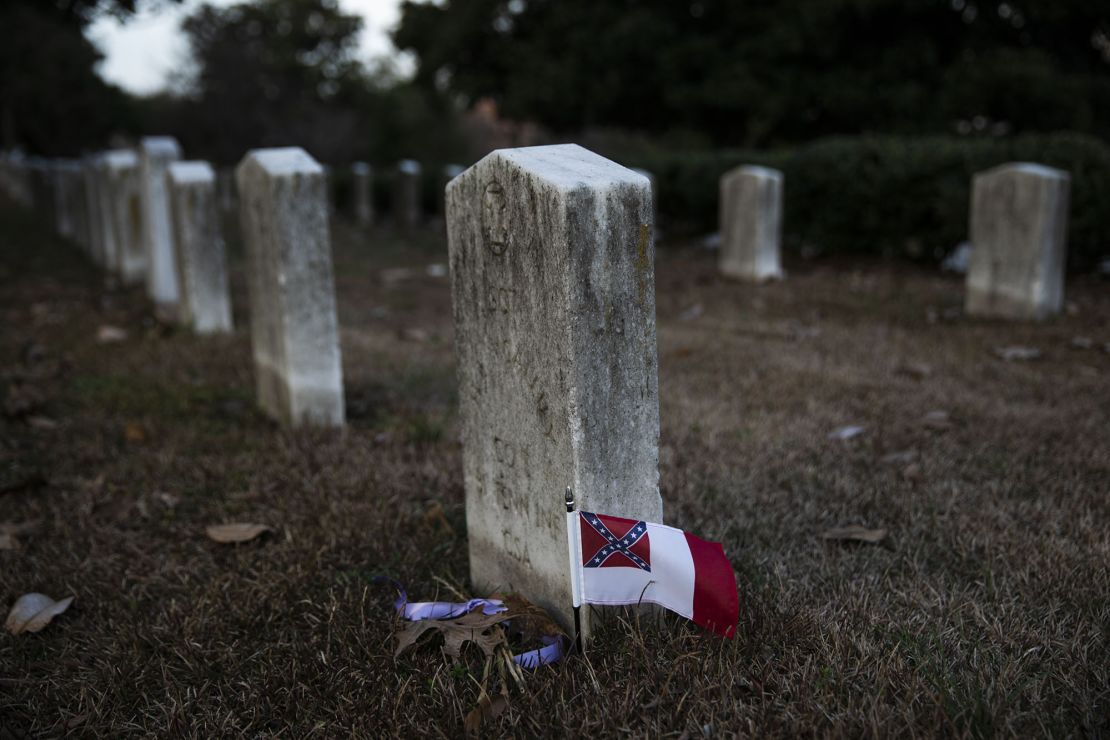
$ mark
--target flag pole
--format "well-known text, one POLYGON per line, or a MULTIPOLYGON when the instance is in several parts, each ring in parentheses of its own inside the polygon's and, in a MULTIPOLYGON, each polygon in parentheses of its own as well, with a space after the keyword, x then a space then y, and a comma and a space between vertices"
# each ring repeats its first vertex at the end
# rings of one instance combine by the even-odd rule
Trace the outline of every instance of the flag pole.
POLYGON ((565 490, 565 500, 567 519, 567 531, 574 627, 575 633, 574 637, 576 650, 580 655, 582 652, 581 625, 581 595, 580 580, 581 558, 578 545, 578 536, 579 524, 573 490, 568 485, 565 490))

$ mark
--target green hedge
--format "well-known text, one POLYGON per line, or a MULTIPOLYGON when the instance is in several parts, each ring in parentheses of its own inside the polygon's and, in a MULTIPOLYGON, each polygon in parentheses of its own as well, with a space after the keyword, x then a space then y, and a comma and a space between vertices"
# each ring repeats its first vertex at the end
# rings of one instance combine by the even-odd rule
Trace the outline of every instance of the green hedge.
POLYGON ((785 176, 784 249, 797 252, 807 248, 820 253, 869 254, 937 261, 966 238, 971 177, 974 173, 1011 161, 1031 161, 1066 170, 1073 175, 1069 229, 1069 265, 1076 269, 1089 269, 1099 258, 1110 254, 1110 147, 1098 139, 1078 134, 1051 134, 1007 138, 899 137, 861 137, 824 139, 798 148, 774 151, 729 150, 697 153, 641 153, 624 161, 655 173, 661 217, 673 226, 716 230, 719 176, 740 164, 758 164, 782 170, 785 176))

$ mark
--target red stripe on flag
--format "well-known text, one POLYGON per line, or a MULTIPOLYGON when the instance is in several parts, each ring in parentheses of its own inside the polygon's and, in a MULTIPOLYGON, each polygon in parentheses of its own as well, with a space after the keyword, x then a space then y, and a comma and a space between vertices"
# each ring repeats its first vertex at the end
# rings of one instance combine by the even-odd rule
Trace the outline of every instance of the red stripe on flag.
POLYGON ((701 626, 731 639, 734 635, 739 616, 738 596, 733 569, 725 555, 721 543, 709 542, 687 532, 685 536, 694 562, 695 580, 692 621, 701 626))

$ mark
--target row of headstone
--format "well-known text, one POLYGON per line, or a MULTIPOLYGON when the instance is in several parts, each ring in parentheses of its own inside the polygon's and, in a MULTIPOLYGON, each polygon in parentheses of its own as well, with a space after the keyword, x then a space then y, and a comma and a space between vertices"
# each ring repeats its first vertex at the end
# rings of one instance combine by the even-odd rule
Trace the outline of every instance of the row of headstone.
POLYGON ((124 285, 143 285, 160 314, 203 333, 230 331, 231 321, 224 242, 216 221, 215 177, 206 163, 181 163, 181 149, 171 137, 145 137, 135 149, 116 149, 91 154, 79 160, 45 160, 7 155, 0 159, 0 187, 21 203, 49 215, 57 233, 79 244, 93 261, 124 285))
MULTIPOLYGON (((978 174, 973 177, 969 230, 972 250, 966 282, 965 311, 972 316, 1019 319, 1043 319, 1060 312, 1063 306, 1070 177, 1067 172, 1031 163, 1010 163, 978 174)), ((721 243, 718 266, 721 273, 730 278, 756 282, 782 278, 781 245, 783 202, 783 173, 765 167, 741 166, 721 176, 719 210, 721 243)))
MULTIPOLYGON (((518 592, 570 623, 570 594, 562 491, 571 486, 582 508, 649 521, 663 521, 658 472, 659 406, 654 273, 655 251, 653 191, 649 179, 573 144, 494 151, 446 185, 446 216, 458 372, 471 578, 478 587, 518 592)), ((252 343, 259 403, 272 416, 289 424, 341 425, 344 421, 343 388, 324 168, 300 148, 251 150, 236 170, 240 220, 247 251, 252 343)), ((1044 257, 1046 233, 1062 249, 1067 177, 1024 166, 993 171, 976 179, 971 231, 982 253, 1019 244, 1044 257)), ((175 163, 162 146, 150 148, 165 155, 173 239, 182 275, 207 261, 223 261, 205 247, 216 243, 214 175, 206 165, 175 163)), ((748 169, 721 189, 767 222, 752 226, 732 212, 726 221, 731 236, 765 248, 781 225, 781 175, 748 169)), ((136 170, 135 158, 116 153, 103 157, 116 173, 136 170)), ((757 256, 736 261, 744 270, 769 269, 757 256)), ((125 203, 135 203, 136 185, 119 186, 125 203)), ((194 290, 187 277, 178 284, 183 296, 194 290)), ((110 217, 134 213, 129 204, 110 217)))
MULTIPOLYGON (((398 163, 394 177, 392 200, 395 225, 404 230, 411 230, 420 226, 424 220, 422 197, 423 166, 415 160, 407 159, 398 163)), ((373 224, 376 216, 373 201, 373 168, 365 162, 354 162, 350 168, 353 204, 352 211, 355 222, 360 226, 367 227, 373 224)), ((441 193, 448 182, 464 170, 463 166, 451 164, 443 167, 438 188, 441 193)), ((439 202, 438 218, 443 216, 443 198, 439 202)))
MULTIPOLYGON (((563 490, 572 485, 583 508, 652 521, 663 520, 658 478, 659 403, 656 341, 652 186, 647 178, 575 145, 499 150, 449 180, 445 204, 464 443, 464 469, 472 578, 478 586, 518 591, 568 622, 570 610, 563 490)), ((251 150, 235 170, 240 216, 247 257, 251 334, 259 404, 271 415, 289 424, 341 425, 344 420, 343 389, 324 169, 300 148, 251 150)), ((207 164, 179 162, 174 147, 162 141, 145 141, 139 152, 115 151, 92 159, 96 194, 94 209, 113 228, 101 230, 106 261, 118 260, 133 239, 144 245, 147 284, 161 243, 176 254, 178 300, 187 305, 211 303, 213 291, 225 296, 226 286, 205 279, 223 259, 216 221, 215 174, 207 164), (169 222, 147 215, 158 206, 169 222)), ((397 187, 414 187, 402 178, 397 187)))

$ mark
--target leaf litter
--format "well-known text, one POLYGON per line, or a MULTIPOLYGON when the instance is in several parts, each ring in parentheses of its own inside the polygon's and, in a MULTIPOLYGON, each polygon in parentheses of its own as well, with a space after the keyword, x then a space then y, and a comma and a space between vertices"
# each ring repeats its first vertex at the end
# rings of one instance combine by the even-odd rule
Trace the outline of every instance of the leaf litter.
POLYGON ((16 601, 8 615, 5 625, 6 629, 13 635, 38 632, 45 628, 55 617, 66 611, 72 602, 74 597, 69 597, 56 601, 43 593, 29 593, 23 595, 16 601))

